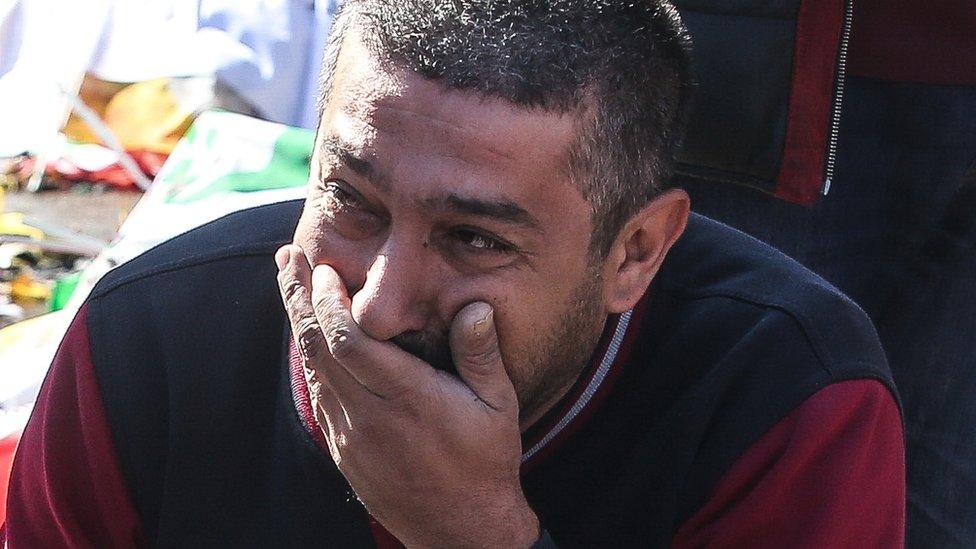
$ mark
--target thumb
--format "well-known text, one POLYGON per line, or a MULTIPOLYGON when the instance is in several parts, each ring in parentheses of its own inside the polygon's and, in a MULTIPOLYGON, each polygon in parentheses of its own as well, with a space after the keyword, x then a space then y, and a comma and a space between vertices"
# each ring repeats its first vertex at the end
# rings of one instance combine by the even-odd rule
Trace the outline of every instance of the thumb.
POLYGON ((499 411, 517 408, 517 400, 514 388, 504 367, 499 349, 491 305, 481 302, 474 302, 466 306, 455 316, 450 333, 450 341, 453 359, 460 377, 479 398, 492 408, 499 411))

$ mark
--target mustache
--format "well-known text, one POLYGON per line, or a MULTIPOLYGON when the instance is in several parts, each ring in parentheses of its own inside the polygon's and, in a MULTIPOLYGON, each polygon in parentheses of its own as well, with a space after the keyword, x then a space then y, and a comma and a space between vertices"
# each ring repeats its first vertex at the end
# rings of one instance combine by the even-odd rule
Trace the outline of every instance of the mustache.
POLYGON ((402 333, 389 339, 393 343, 406 352, 427 363, 436 369, 457 375, 457 370, 453 360, 447 332, 410 331, 402 333))

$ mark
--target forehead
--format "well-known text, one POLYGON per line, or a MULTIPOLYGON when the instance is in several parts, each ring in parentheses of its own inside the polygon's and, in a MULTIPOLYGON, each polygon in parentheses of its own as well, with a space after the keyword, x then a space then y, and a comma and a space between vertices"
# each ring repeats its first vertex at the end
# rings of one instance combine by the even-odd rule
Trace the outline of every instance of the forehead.
POLYGON ((320 140, 337 138, 355 150, 385 157, 376 159, 381 163, 391 157, 412 152, 431 160, 435 157, 465 164, 470 172, 488 171, 523 179, 530 177, 541 183, 540 174, 546 174, 545 181, 570 185, 567 156, 576 134, 576 124, 574 115, 520 108, 500 98, 487 98, 473 91, 448 89, 438 82, 379 61, 364 48, 354 32, 350 32, 344 41, 337 63, 329 99, 324 108, 320 140))

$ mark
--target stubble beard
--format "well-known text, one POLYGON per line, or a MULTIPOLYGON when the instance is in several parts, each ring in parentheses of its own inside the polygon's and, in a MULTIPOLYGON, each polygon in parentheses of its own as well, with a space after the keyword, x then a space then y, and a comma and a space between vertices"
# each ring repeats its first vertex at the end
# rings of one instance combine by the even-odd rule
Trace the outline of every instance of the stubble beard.
POLYGON ((591 273, 577 286, 573 297, 552 329, 541 335, 540 339, 533 347, 537 350, 525 360, 518 361, 517 367, 508 370, 515 387, 520 407, 519 418, 524 429, 530 426, 523 424, 529 419, 538 419, 568 391, 591 360, 601 336, 607 317, 603 313, 600 299, 598 274, 591 273))
MULTIPOLYGON (((512 363, 505 365, 518 397, 520 423, 530 418, 538 418, 569 389, 590 361, 601 336, 606 319, 600 306, 599 273, 598 269, 588 269, 588 273, 574 291, 563 312, 550 329, 542 331, 536 339, 525 344, 527 349, 519 350, 514 354, 502 352, 512 363)), ((390 340, 405 351, 426 362, 436 369, 457 375, 457 370, 453 360, 447 332, 410 332, 396 336, 390 340)))

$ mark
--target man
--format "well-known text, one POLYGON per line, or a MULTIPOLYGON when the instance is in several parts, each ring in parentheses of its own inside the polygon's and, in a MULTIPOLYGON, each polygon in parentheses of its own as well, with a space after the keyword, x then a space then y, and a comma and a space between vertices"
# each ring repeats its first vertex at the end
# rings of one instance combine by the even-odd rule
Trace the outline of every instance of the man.
POLYGON ((903 536, 904 464, 899 410, 876 336, 863 313, 839 293, 777 252, 722 225, 690 215, 685 192, 665 189, 689 90, 687 41, 673 8, 646 2, 447 2, 355 0, 345 3, 326 54, 322 113, 307 200, 245 211, 169 242, 105 277, 67 335, 25 434, 13 477, 7 534, 10 546, 73 545, 420 546, 898 545, 903 536))

